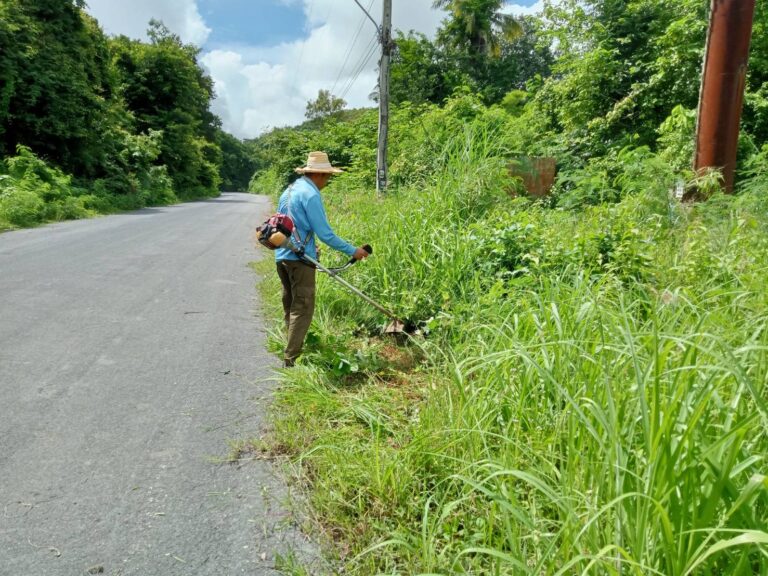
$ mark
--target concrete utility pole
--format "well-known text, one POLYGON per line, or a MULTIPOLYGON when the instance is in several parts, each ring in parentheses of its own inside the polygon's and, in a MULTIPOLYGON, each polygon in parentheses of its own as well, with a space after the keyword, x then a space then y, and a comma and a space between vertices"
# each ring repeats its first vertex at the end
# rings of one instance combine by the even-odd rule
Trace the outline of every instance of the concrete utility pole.
POLYGON ((377 174, 376 185, 377 193, 383 193, 386 189, 388 180, 387 157, 388 124, 389 114, 389 72, 392 47, 391 33, 392 5, 391 0, 383 0, 383 14, 382 25, 380 29, 380 40, 382 47, 379 74, 379 115, 377 161, 377 174))
POLYGON ((740 121, 745 87, 749 50, 756 0, 712 0, 710 21, 700 96, 694 168, 697 174, 708 168, 722 169, 725 188, 728 193, 733 192, 740 121))

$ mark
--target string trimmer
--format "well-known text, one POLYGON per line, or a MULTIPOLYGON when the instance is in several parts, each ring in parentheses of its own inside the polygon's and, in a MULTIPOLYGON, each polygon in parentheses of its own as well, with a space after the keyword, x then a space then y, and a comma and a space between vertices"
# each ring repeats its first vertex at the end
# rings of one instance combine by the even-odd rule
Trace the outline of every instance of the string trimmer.
MULTIPOLYGON (((343 266, 336 268, 328 268, 324 266, 318 261, 305 254, 302 250, 296 247, 289 238, 283 246, 293 251, 304 262, 312 265, 335 280, 353 293, 367 302, 388 317, 391 321, 384 329, 384 334, 396 334, 410 332, 406 328, 406 324, 401 320, 392 312, 341 277, 340 278, 339 273, 355 263, 357 260, 353 257, 343 266)), ((368 254, 372 254, 374 249, 369 245, 361 246, 368 254)))
MULTIPOLYGON (((401 334, 413 332, 413 326, 405 323, 388 309, 339 276, 339 273, 356 263, 356 258, 351 258, 345 265, 334 268, 325 267, 320 262, 305 254, 304 249, 296 246, 291 237, 294 225, 290 217, 281 214, 268 220, 257 232, 258 241, 270 248, 280 247, 289 249, 297 255, 299 259, 326 274, 388 317, 391 321, 384 329, 384 334, 401 334)), ((368 254, 373 254, 373 249, 369 244, 362 247, 368 254)))

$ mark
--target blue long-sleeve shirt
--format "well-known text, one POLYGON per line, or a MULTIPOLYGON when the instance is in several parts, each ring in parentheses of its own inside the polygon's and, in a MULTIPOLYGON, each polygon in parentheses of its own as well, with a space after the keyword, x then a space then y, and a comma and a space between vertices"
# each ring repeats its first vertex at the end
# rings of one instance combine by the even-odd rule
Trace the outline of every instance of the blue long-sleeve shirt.
MULTIPOLYGON (((291 239, 295 244, 304 246, 306 255, 312 258, 317 259, 315 236, 330 247, 344 253, 349 256, 353 255, 356 249, 353 245, 338 237, 333 231, 329 225, 319 190, 312 181, 305 177, 301 177, 284 191, 279 199, 278 212, 288 214, 293 220, 298 236, 295 231, 291 239), (290 193, 290 208, 288 204, 288 197, 290 193)), ((298 256, 288 248, 278 248, 275 252, 275 260, 299 260, 298 256)))

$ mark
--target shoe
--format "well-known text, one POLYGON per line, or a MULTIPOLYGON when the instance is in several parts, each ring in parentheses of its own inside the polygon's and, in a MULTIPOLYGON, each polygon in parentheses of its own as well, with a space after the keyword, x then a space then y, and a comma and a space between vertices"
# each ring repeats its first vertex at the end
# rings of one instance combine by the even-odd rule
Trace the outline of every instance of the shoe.
POLYGON ((283 363, 283 367, 286 368, 290 368, 295 366, 295 360, 291 359, 285 359, 283 363))

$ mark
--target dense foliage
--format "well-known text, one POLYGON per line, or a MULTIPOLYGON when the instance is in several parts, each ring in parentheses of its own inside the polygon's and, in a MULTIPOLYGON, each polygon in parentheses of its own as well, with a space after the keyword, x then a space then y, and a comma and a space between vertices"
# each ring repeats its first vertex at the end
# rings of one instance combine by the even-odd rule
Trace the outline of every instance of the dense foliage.
POLYGON ((318 119, 337 114, 345 108, 346 102, 341 98, 332 95, 329 90, 319 90, 317 99, 308 101, 305 112, 305 117, 310 120, 318 119))
MULTIPOLYGON (((768 309, 764 281, 768 252, 768 1, 758 0, 743 120, 736 196, 723 196, 717 172, 695 176, 690 169, 708 0, 546 0, 542 18, 510 19, 499 0, 437 0, 449 13, 434 41, 414 33, 399 33, 393 62, 389 192, 374 195, 376 110, 320 112, 299 128, 280 128, 243 145, 222 132, 209 110, 213 87, 197 63, 197 51, 154 22, 149 43, 106 38, 78 0, 4 0, 0 10, 0 228, 214 194, 218 186, 239 187, 252 172, 251 190, 277 195, 312 149, 322 149, 347 170, 326 189, 328 211, 340 236, 375 246, 375 256, 347 271, 348 279, 419 327, 421 335, 397 346, 380 335, 383 317, 328 279, 320 279, 318 308, 300 366, 284 373, 275 413, 275 435, 267 449, 294 457, 298 477, 309 490, 317 530, 324 532, 345 573, 768 575, 768 480, 768 309), (555 156, 559 169, 552 194, 534 202, 508 168, 516 156, 555 156), (692 207, 676 196, 694 185, 709 201, 692 207)), ((279 308, 277 280, 269 274, 264 293, 279 308)), ((276 352, 284 335, 276 327, 271 340, 276 352)))
POLYGON ((410 32, 406 35, 400 32, 396 35, 396 49, 393 56, 390 85, 391 101, 397 104, 405 102, 416 104, 428 102, 440 104, 457 89, 467 87, 483 97, 484 102, 489 104, 498 103, 512 89, 524 90, 530 80, 549 75, 552 62, 551 50, 540 40, 540 23, 531 17, 505 24, 506 34, 491 34, 486 30, 478 39, 468 38, 461 33, 465 28, 461 26, 450 26, 441 32, 434 44, 421 34, 410 32))
POLYGON ((71 1, 45 0, 39 2, 3 1, 0 22, 0 46, 3 93, 0 111, 0 154, 14 154, 18 144, 26 145, 70 173, 92 177, 103 171, 109 144, 108 128, 118 120, 110 118, 117 114, 115 98, 117 82, 110 68, 107 40, 93 19, 84 14, 78 4, 71 1))
MULTIPOLYGON (((447 99, 432 101, 448 85, 441 64, 445 46, 416 35, 400 36, 402 60, 430 59, 422 79, 403 73, 399 103, 391 112, 390 191, 378 198, 374 192, 376 112, 367 110, 292 130, 276 130, 251 143, 259 161, 252 189, 277 195, 310 149, 324 149, 348 170, 324 191, 334 226, 343 238, 375 246, 374 256, 347 272, 347 279, 421 329, 421 335, 398 346, 379 334, 385 318, 329 279, 319 279, 319 304, 301 365, 284 373, 275 416, 275 437, 263 448, 294 457, 296 477, 308 487, 318 532, 324 533, 345 574, 584 574, 747 575, 768 573, 768 487, 765 458, 768 453, 768 308, 763 276, 768 258, 768 136, 763 132, 765 80, 765 0, 759 1, 743 128, 736 196, 723 196, 717 172, 697 177, 691 172, 692 143, 708 3, 700 0, 547 1, 546 16, 534 25, 553 51, 552 75, 531 76, 523 85, 509 83, 502 99, 489 98, 476 77, 451 88, 447 99), (553 155, 560 168, 552 195, 537 201, 526 198, 507 167, 519 155, 553 155), (710 199, 694 207, 680 202, 677 195, 694 185, 710 199)), ((279 308, 277 280, 268 274, 264 292, 279 308)), ((491 68, 501 56, 479 49, 472 54, 491 68)), ((281 351, 283 334, 277 319, 271 345, 281 351)), ((494 2, 453 3, 487 9, 494 2)))
POLYGON ((244 188, 254 167, 242 143, 223 133, 209 108, 213 95, 212 83, 197 62, 198 48, 184 44, 160 23, 151 23, 149 43, 106 37, 95 20, 84 12, 82 0, 3 0, 0 7, 0 228, 33 225, 45 220, 81 217, 94 213, 217 195, 219 186, 244 188), (62 192, 54 197, 37 186, 29 171, 17 167, 35 164, 35 173, 55 174, 62 192), (62 209, 59 201, 66 195, 68 209, 62 209))
POLYGON ((768 447, 766 302, 762 272, 768 257, 766 207, 768 171, 743 183, 753 189, 736 198, 718 196, 694 210, 669 199, 667 183, 674 175, 651 156, 628 156, 610 188, 620 201, 570 212, 507 197, 491 134, 473 123, 447 145, 439 176, 433 182, 403 190, 380 201, 340 185, 328 197, 341 235, 372 242, 378 252, 347 278, 409 320, 418 321, 427 335, 398 350, 375 335, 382 318, 329 280, 320 280, 321 302, 304 366, 285 374, 276 423, 280 450, 300 455, 298 474, 313 487, 312 502, 335 540, 346 571, 354 573, 518 574, 597 573, 727 574, 766 573, 768 495, 764 458, 768 447))

